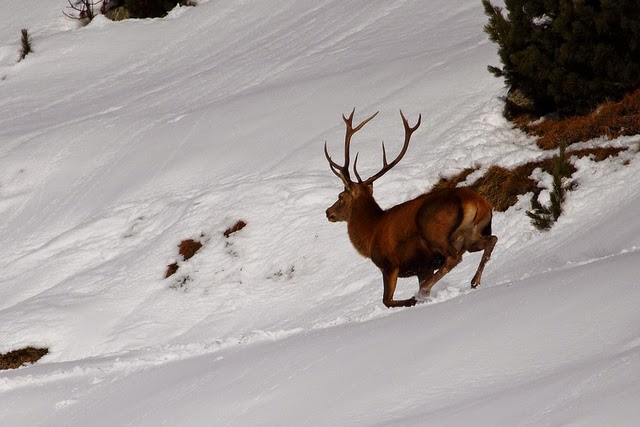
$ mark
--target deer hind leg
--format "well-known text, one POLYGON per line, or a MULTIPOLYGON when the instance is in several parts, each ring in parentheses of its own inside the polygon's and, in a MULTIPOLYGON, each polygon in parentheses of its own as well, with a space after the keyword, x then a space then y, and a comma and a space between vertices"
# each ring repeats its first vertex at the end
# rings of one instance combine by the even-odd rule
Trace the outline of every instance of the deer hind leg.
POLYGON ((438 269, 438 271, 434 273, 422 276, 418 276, 420 281, 420 294, 421 296, 425 294, 428 296, 432 287, 449 272, 462 261, 462 252, 453 255, 449 255, 445 257, 444 265, 438 269), (424 277, 424 281, 422 280, 424 277))
POLYGON ((417 301, 415 297, 403 300, 394 300, 393 297, 395 290, 399 273, 399 269, 395 269, 390 272, 383 271, 383 279, 384 287, 383 302, 385 306, 389 308, 394 307, 405 307, 414 306, 417 301))
POLYGON ((482 275, 486 262, 489 261, 492 252, 497 242, 497 237, 492 235, 484 237, 473 245, 471 247, 468 251, 473 252, 484 250, 483 255, 477 270, 471 282, 471 286, 473 289, 477 288, 480 284, 482 275))
POLYGON ((431 283, 429 282, 434 273, 433 271, 422 271, 417 275, 419 283, 419 290, 417 296, 417 300, 425 300, 430 296, 430 292, 431 288, 435 283, 431 283))
POLYGON ((419 284, 419 289, 416 296, 418 300, 426 300, 430 295, 431 287, 436 283, 430 281, 436 271, 444 266, 446 258, 438 252, 434 254, 429 254, 428 258, 428 262, 423 264, 416 274, 419 284))

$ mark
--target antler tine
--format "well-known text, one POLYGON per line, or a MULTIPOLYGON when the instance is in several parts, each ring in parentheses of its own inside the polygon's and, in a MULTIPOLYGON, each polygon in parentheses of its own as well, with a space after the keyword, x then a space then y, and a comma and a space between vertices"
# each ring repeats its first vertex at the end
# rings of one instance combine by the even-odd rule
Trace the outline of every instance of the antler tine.
POLYGON ((412 127, 409 125, 407 120, 400 109, 400 114, 402 119, 405 130, 405 137, 403 146, 400 152, 396 158, 390 163, 387 162, 386 150, 384 146, 384 142, 382 143, 383 147, 383 168, 377 173, 371 177, 364 181, 364 184, 372 184, 376 180, 382 176, 396 165, 403 157, 406 154, 412 134, 417 130, 421 123, 421 113, 419 116, 417 123, 412 127))
POLYGON ((417 122, 415 126, 414 127, 410 127, 407 120, 402 112, 402 110, 400 110, 400 114, 402 118, 405 129, 405 142, 407 138, 410 138, 412 133, 420 126, 421 122, 421 114, 419 114, 419 117, 417 122))
POLYGON ((324 154, 330 165, 332 172, 338 176, 340 176, 340 172, 336 171, 341 169, 341 166, 331 159, 327 148, 327 143, 325 140, 324 150, 324 154))
POLYGON ((342 115, 343 121, 348 125, 346 126, 351 127, 352 122, 355 111, 355 106, 347 119, 344 114, 342 115))
MULTIPOLYGON (((377 112, 363 121, 354 128, 353 125, 353 119, 355 112, 355 108, 354 108, 348 118, 343 114, 342 117, 346 125, 345 144, 345 161, 343 166, 332 160, 328 152, 327 143, 325 140, 324 153, 330 165, 332 172, 342 180, 346 187, 353 183, 351 180, 349 171, 350 159, 350 149, 351 137, 367 123, 375 117, 379 113, 377 112)), ((357 154, 354 166, 354 171, 359 182, 363 182, 362 181, 356 169, 355 169, 357 161, 357 154)))
MULTIPOLYGON (((380 111, 378 111, 371 116, 364 120, 357 126, 352 130, 352 134, 358 131, 359 130, 371 120, 376 117, 379 112, 380 111)), ((353 116, 355 109, 354 109, 351 114, 349 120, 349 125, 351 125, 353 116)))
POLYGON ((327 144, 325 140, 324 152, 327 159, 330 165, 332 172, 342 180, 346 189, 351 184, 351 180, 349 176, 349 173, 347 168, 340 165, 336 162, 332 160, 328 152, 327 144))
POLYGON ((384 141, 382 141, 383 159, 383 167, 387 167, 388 165, 387 161, 386 148, 385 149, 384 141))
POLYGON ((348 175, 348 169, 350 162, 350 149, 351 137, 378 114, 379 111, 375 113, 371 116, 364 120, 358 125, 354 129, 353 124, 353 119, 355 111, 355 107, 347 119, 343 114, 343 119, 347 127, 345 135, 345 160, 344 167, 348 175))
POLYGON ((354 160, 354 172, 359 183, 362 183, 363 181, 357 170, 357 163, 359 152, 358 152, 354 160))

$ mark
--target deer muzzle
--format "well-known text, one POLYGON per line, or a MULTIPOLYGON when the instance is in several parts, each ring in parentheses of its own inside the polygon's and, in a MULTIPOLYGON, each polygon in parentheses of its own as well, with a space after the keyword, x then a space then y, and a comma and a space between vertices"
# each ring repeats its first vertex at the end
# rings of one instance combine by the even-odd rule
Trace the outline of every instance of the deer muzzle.
POLYGON ((326 215, 329 222, 337 222, 338 220, 338 219, 335 214, 332 210, 332 208, 328 208, 326 211, 326 215))

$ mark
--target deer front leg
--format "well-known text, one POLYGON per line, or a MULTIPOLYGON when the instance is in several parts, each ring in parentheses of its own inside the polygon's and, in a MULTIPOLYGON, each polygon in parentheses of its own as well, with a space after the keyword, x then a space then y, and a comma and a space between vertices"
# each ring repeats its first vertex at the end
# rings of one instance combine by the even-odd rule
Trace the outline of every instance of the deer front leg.
POLYGON ((394 300, 393 297, 395 290, 399 272, 397 268, 389 272, 382 271, 383 275, 384 291, 383 298, 383 302, 385 306, 389 308, 394 307, 405 307, 414 306, 417 301, 415 297, 403 300, 394 300))

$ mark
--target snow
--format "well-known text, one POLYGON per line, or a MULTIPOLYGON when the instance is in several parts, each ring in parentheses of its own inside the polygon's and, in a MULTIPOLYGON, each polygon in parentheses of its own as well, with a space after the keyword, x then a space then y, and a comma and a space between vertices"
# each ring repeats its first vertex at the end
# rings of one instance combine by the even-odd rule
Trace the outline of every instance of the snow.
MULTIPOLYGON (((432 300, 412 308, 388 310, 382 304, 381 273, 351 247, 343 224, 329 224, 323 214, 342 186, 330 171, 321 149, 326 140, 331 152, 339 152, 345 129, 340 115, 356 107, 356 120, 381 111, 353 140, 363 177, 380 168, 382 139, 391 158, 402 140, 401 108, 412 124, 421 113, 424 120, 402 162, 376 184, 376 197, 385 208, 421 194, 439 179, 469 167, 510 166, 556 154, 539 150, 532 139, 511 128, 501 115, 504 86, 486 71, 486 64, 497 63, 496 49, 481 30, 486 21, 480 3, 461 1, 350 1, 201 2, 196 8, 178 7, 165 19, 112 22, 100 17, 83 29, 65 19, 59 1, 42 0, 36 9, 7 4, 0 19, 0 264, 0 353, 31 345, 48 347, 51 352, 35 365, 0 373, 0 424, 5 425, 439 425, 636 425, 640 419, 639 263, 640 236, 637 137, 590 141, 580 146, 611 145, 630 148, 618 158, 596 163, 587 158, 575 160, 577 189, 568 193, 564 213, 550 232, 536 232, 526 216, 530 194, 505 213, 495 213, 493 228, 499 240, 478 291, 468 288, 480 256, 472 253, 434 288, 432 300), (201 239, 205 246, 170 278, 163 278, 167 264, 178 260, 177 245, 186 238, 201 239), (20 28, 29 28, 35 51, 17 64, 20 28), (242 218, 248 227, 226 239, 221 233, 242 218)), ((398 299, 417 292, 415 278, 399 281, 398 299)))

